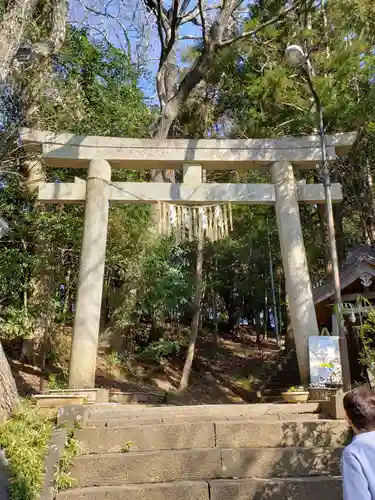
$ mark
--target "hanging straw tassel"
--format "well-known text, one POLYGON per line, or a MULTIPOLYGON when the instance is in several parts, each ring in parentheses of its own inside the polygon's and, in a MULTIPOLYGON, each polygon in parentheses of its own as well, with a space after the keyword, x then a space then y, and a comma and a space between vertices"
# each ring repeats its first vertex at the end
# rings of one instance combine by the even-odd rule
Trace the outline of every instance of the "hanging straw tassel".
POLYGON ((212 241, 212 224, 213 220, 212 213, 212 207, 210 206, 208 207, 207 208, 208 228, 208 230, 207 235, 209 240, 212 241))
POLYGON ((218 226, 218 217, 217 206, 215 206, 213 210, 213 241, 216 241, 218 232, 217 230, 218 226))
POLYGON ((172 233, 171 222, 171 214, 170 207, 167 203, 165 207, 166 209, 165 215, 166 225, 166 234, 169 238, 170 237, 172 233))
POLYGON ((184 242, 185 238, 185 232, 184 215, 184 207, 180 206, 180 225, 181 241, 184 242))
POLYGON ((181 207, 177 205, 176 208, 176 240, 177 244, 180 244, 181 242, 182 237, 181 224, 181 207))
POLYGON ((200 239, 201 235, 201 229, 202 225, 201 214, 199 208, 196 209, 197 215, 197 239, 200 239))
POLYGON ((216 238, 217 240, 220 239, 221 218, 221 210, 218 204, 215 208, 216 216, 216 238))
POLYGON ((231 231, 233 231, 233 227, 232 210, 232 205, 230 202, 228 205, 229 217, 230 232, 231 231))
POLYGON ((188 237, 189 241, 192 241, 193 239, 193 217, 192 210, 193 209, 189 208, 187 214, 187 219, 188 217, 187 223, 188 233, 188 237))
POLYGON ((182 237, 182 241, 185 241, 186 237, 186 219, 187 221, 186 214, 186 207, 182 206, 181 209, 181 223, 182 237))
POLYGON ((224 236, 225 238, 228 237, 229 232, 228 227, 228 213, 227 204, 224 204, 223 207, 223 216, 224 232, 224 236))
POLYGON ((176 205, 171 205, 169 206, 170 214, 170 230, 171 234, 176 236, 177 215, 176 205))
POLYGON ((192 241, 193 239, 206 238, 212 242, 229 236, 229 232, 233 230, 232 208, 230 203, 201 206, 190 206, 169 204, 158 200, 158 210, 159 214, 158 225, 158 233, 168 237, 173 236, 178 244, 187 240, 192 241))

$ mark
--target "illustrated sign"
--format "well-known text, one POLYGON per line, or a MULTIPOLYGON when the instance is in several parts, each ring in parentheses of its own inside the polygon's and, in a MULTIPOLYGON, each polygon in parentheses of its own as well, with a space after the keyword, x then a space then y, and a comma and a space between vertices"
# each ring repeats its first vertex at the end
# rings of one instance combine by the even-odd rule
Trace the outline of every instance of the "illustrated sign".
POLYGON ((311 336, 309 339, 309 351, 310 373, 310 383, 313 385, 318 385, 322 386, 329 385, 342 385, 342 378, 341 361, 339 343, 339 336, 311 336))

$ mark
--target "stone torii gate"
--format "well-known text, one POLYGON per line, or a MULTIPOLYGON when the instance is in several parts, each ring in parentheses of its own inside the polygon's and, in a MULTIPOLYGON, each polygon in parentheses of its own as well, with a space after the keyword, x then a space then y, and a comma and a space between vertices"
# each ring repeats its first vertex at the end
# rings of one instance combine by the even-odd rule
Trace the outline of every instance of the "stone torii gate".
MULTIPOLYGON (((198 204, 226 202, 249 204, 271 204, 275 206, 282 258, 301 379, 304 384, 309 383, 308 336, 319 334, 318 330, 299 213, 299 203, 325 204, 324 187, 320 184, 295 183, 294 169, 315 169, 321 158, 320 140, 317 136, 270 139, 230 140, 187 140, 129 139, 83 136, 77 136, 66 133, 58 135, 46 132, 23 130, 21 135, 24 146, 33 151, 46 167, 89 168, 86 181, 78 179, 73 183, 43 183, 39 188, 38 200, 42 203, 85 203, 84 229, 77 292, 76 310, 71 355, 69 382, 70 388, 85 388, 94 387, 105 260, 109 203, 155 203, 159 201, 180 204, 198 204), (183 184, 162 183, 122 182, 111 183, 111 167, 133 169, 183 169, 183 184), (255 169, 270 168, 272 184, 248 184, 202 183, 202 169, 213 170, 255 169)), ((356 137, 353 133, 331 135, 327 137, 327 157, 330 162, 349 151, 356 137)), ((342 200, 341 185, 332 183, 332 197, 335 202, 342 200)))

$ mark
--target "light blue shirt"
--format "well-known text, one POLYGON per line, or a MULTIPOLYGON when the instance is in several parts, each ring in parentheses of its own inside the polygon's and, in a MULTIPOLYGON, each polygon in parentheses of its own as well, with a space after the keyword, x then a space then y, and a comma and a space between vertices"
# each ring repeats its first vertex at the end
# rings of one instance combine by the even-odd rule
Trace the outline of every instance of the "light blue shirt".
POLYGON ((345 449, 342 456, 342 464, 341 462, 343 480, 344 500, 375 500, 375 431, 358 434, 354 437, 352 441, 345 449))

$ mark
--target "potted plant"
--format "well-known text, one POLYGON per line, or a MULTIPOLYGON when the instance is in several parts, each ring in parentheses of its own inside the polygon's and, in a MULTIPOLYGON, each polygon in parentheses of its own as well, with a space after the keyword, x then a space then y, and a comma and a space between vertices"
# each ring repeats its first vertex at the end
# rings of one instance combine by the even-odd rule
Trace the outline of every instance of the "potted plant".
POLYGON ((328 386, 327 384, 321 382, 319 383, 312 383, 309 388, 309 397, 310 401, 326 401, 330 400, 331 396, 336 394, 337 392, 337 388, 328 386))
POLYGON ((309 396, 309 392, 305 390, 306 389, 302 386, 294 386, 290 388, 289 387, 288 391, 282 393, 283 398, 285 402, 290 403, 306 403, 308 400, 309 396))

